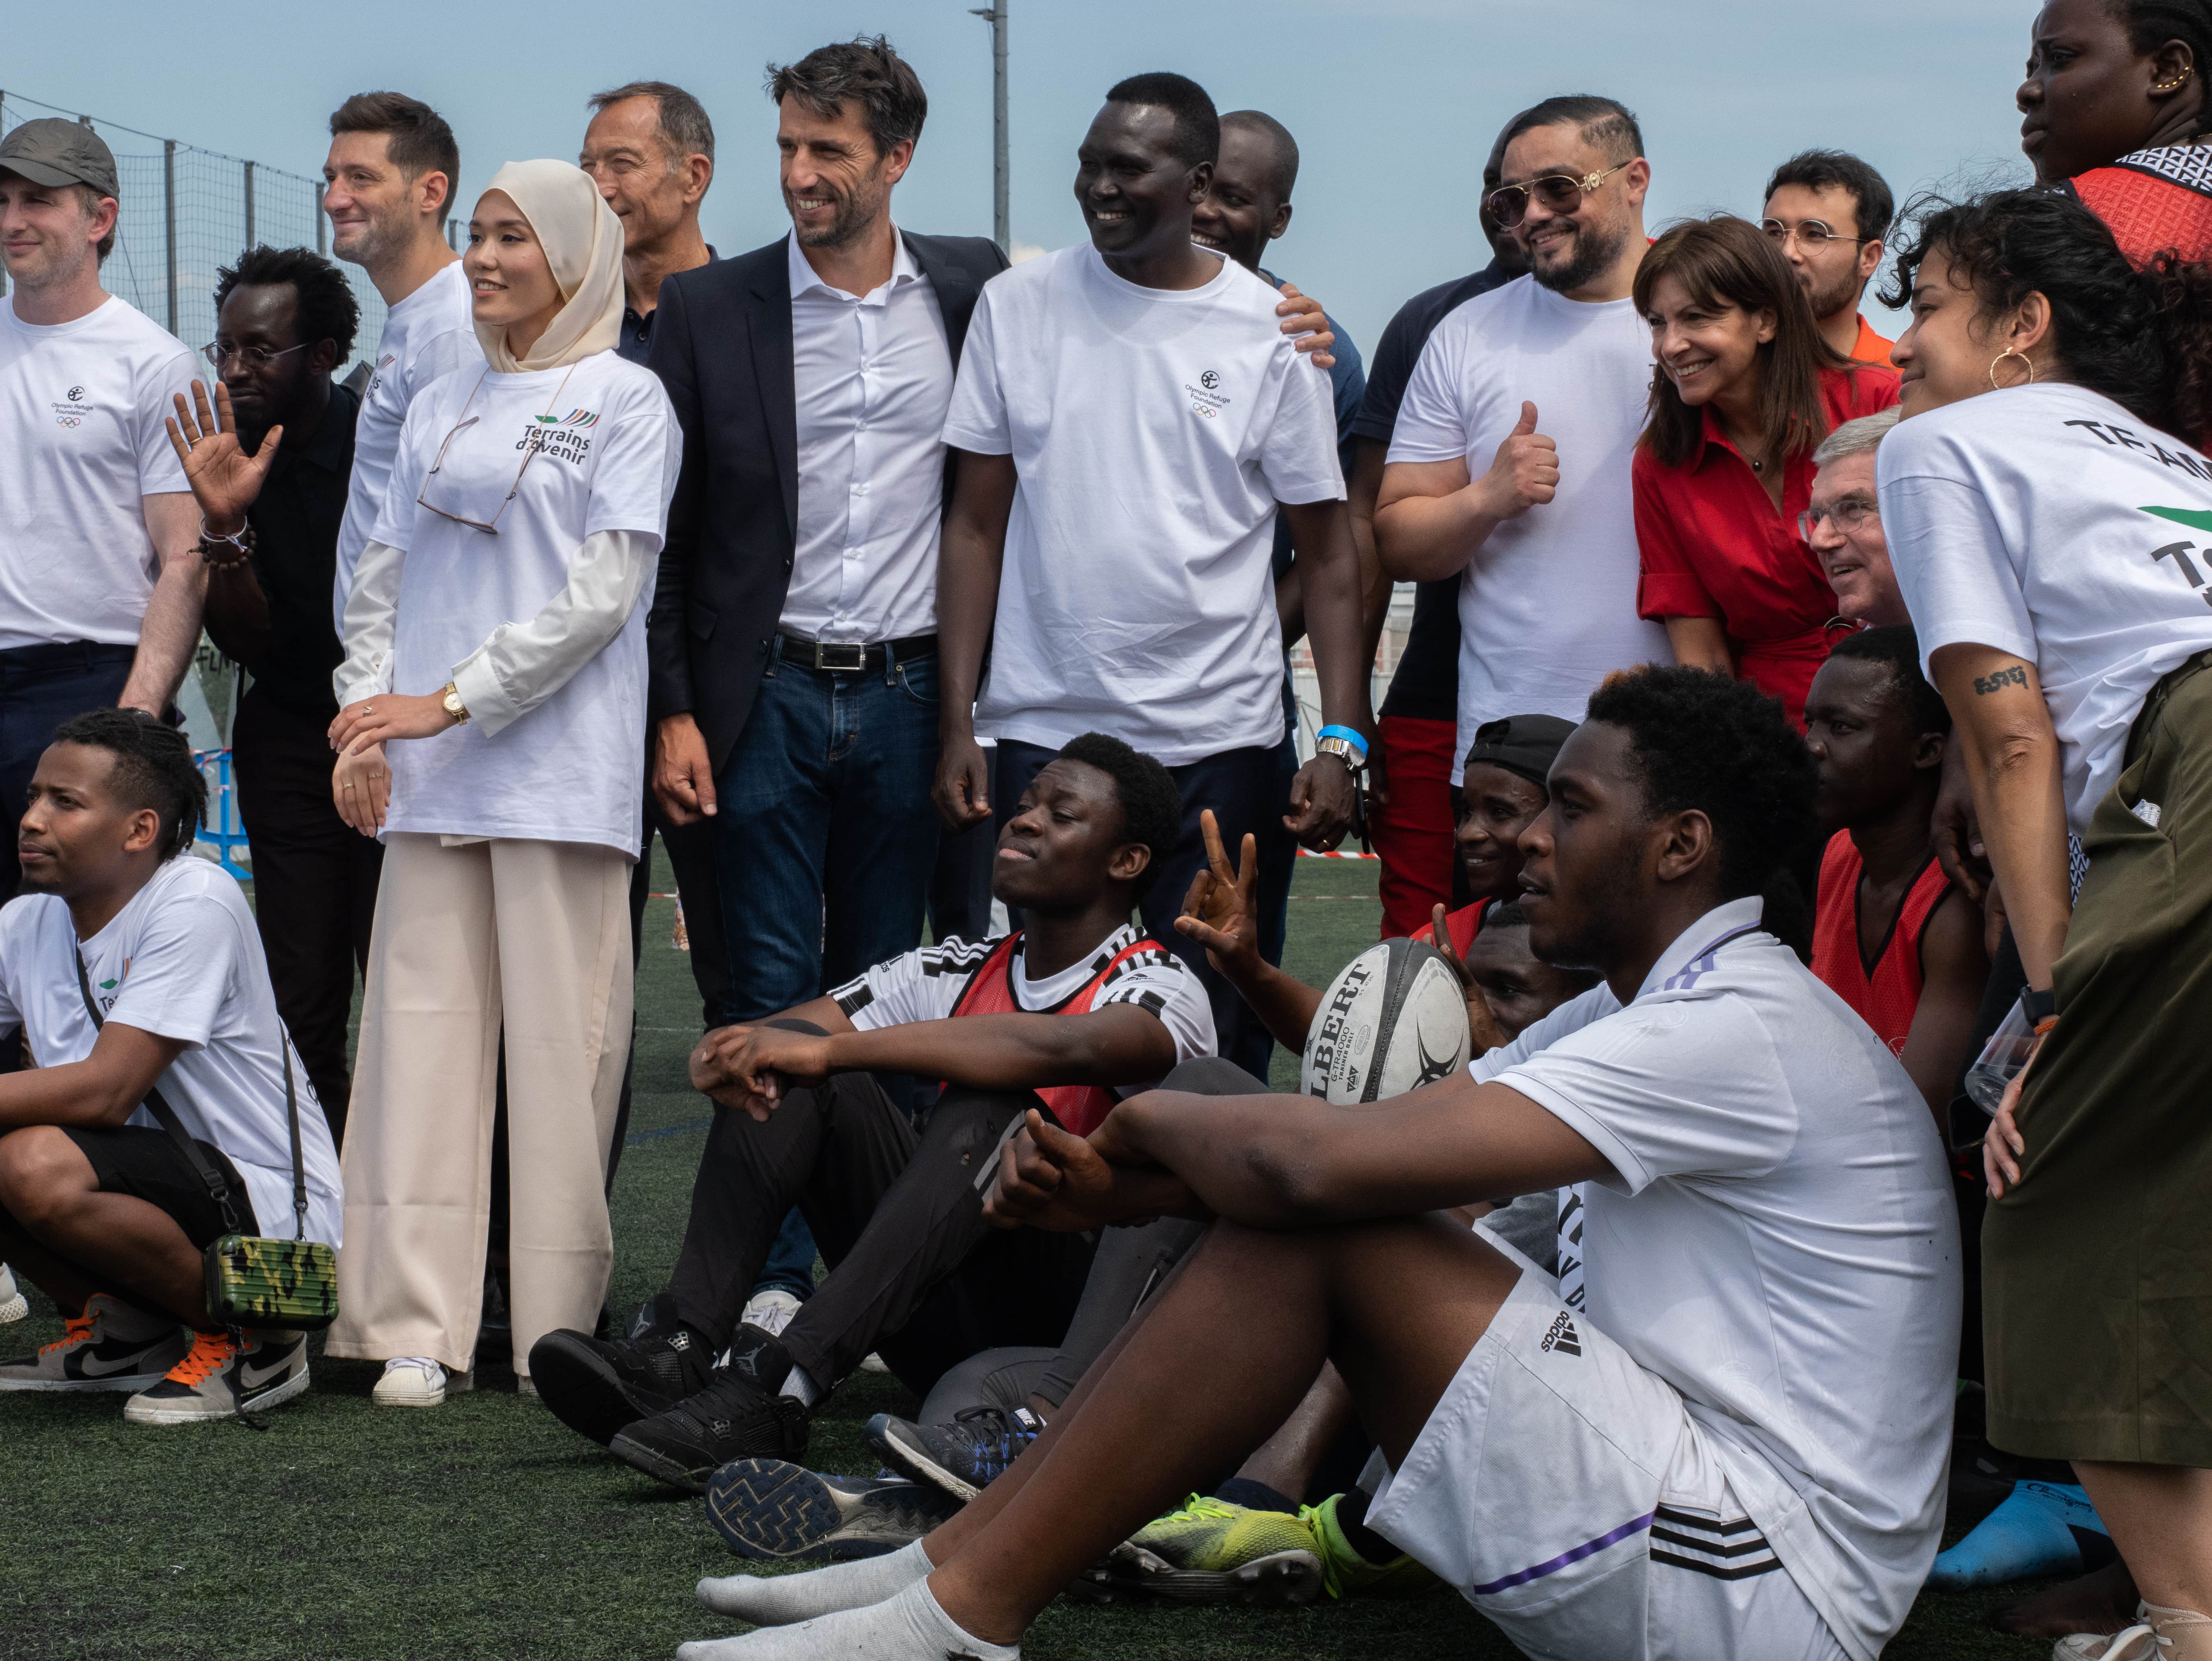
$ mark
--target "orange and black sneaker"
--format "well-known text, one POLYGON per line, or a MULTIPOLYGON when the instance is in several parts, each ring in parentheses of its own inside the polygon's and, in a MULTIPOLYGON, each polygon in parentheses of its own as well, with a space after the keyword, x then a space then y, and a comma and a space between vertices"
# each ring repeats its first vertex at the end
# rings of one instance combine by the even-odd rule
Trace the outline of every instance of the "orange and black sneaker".
POLYGON ((160 1381, 133 1396, 125 1403, 125 1419, 138 1424, 178 1424, 229 1419, 276 1407, 304 1391, 310 1382, 306 1334, 294 1331, 259 1330, 244 1334, 242 1344, 227 1332, 198 1333, 191 1352, 160 1381))
POLYGON ((107 1293, 89 1296, 81 1315, 67 1318, 64 1335, 32 1355, 0 1363, 0 1390, 75 1391, 109 1390, 137 1391, 156 1382, 191 1349, 189 1336, 174 1319, 140 1310, 107 1293))

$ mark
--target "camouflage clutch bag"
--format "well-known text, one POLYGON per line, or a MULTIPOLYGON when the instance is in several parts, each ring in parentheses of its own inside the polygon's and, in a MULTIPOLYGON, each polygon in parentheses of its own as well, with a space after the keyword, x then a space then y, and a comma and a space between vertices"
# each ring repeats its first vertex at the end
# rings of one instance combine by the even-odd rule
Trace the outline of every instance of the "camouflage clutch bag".
POLYGON ((206 1251, 204 1289, 208 1307, 214 1318, 229 1327, 319 1329, 333 1323, 338 1311, 335 1253, 323 1242, 228 1234, 220 1238, 206 1251))
MULTIPOLYGON (((318 1330, 332 1323, 338 1311, 335 1254, 328 1244, 305 1238, 307 1197, 290 1040, 280 1024, 279 1038, 284 1074, 292 1168, 295 1239, 243 1235, 227 1178, 208 1161, 157 1088, 149 1088, 143 1104, 173 1141, 204 1185, 228 1229, 204 1254, 204 1291, 210 1317, 226 1327, 318 1330)), ((104 1025, 81 955, 76 964, 82 1001, 95 1030, 104 1025)))

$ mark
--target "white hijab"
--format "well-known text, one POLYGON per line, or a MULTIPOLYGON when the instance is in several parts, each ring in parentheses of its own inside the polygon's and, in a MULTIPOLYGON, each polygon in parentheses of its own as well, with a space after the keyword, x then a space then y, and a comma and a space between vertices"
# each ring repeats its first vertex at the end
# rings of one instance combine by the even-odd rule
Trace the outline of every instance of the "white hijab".
POLYGON ((587 174, 568 162, 548 159, 506 163, 489 181, 485 192, 502 192, 515 203, 540 240, 563 304, 526 359, 516 359, 507 350, 505 326, 475 325, 487 362, 495 372, 514 373, 568 366, 617 345, 624 304, 622 225, 587 174))

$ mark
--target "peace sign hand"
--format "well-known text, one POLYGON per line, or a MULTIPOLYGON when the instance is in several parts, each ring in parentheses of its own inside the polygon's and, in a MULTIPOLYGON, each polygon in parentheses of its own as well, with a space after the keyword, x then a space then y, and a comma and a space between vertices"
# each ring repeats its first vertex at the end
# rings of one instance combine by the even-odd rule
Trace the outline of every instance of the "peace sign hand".
POLYGON ((1255 972, 1260 964, 1259 941, 1260 929, 1256 895, 1256 837, 1247 832, 1240 849, 1240 868, 1232 875, 1212 809, 1201 811, 1200 822, 1209 866, 1195 874, 1175 928, 1206 947, 1212 967, 1232 980, 1255 972))
POLYGON ((246 509, 258 499, 282 441, 282 425, 269 429, 255 454, 248 457, 240 441, 227 386, 216 382, 214 411, 210 411, 205 384, 195 379, 192 391, 198 417, 187 410, 183 394, 173 395, 176 416, 164 423, 210 535, 233 536, 244 526, 246 509))

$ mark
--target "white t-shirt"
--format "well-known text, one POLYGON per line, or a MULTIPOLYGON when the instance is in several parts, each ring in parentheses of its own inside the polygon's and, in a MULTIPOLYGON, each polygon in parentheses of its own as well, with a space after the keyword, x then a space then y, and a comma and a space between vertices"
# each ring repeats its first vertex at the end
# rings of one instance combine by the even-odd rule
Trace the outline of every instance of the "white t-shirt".
POLYGON ((1494 1079, 1537 1102, 1585 1137, 1618 1175, 1584 1184, 1582 1241, 1588 1317, 1642 1365, 1673 1385, 1726 1466, 1732 1486, 1801 1589, 1847 1648, 1869 1661, 1903 1621, 1934 1559, 1944 1512, 1961 1295, 1958 1228, 1946 1159, 1923 1100, 1897 1060, 1856 1014, 1759 925, 1761 902, 1750 897, 1711 910, 1666 949, 1625 1011, 1601 983, 1470 1066, 1477 1080, 1494 1079))
MULTIPOLYGON (((532 619, 564 590, 584 538, 600 531, 633 532, 657 554, 677 477, 681 435, 659 377, 607 350, 568 367, 511 374, 467 368, 431 384, 410 406, 374 539, 404 552, 391 686, 408 696, 436 692, 501 624, 532 619), (418 505, 418 498, 497 528, 491 535, 418 505)), ((393 782, 386 831, 589 843, 637 853, 643 770, 647 582, 618 635, 543 703, 490 736, 473 722, 386 747, 393 782)))
MULTIPOLYGON (((975 970, 985 962, 999 939, 972 943, 956 936, 878 964, 830 993, 857 1030, 866 1031, 950 1017, 975 970)), ((1206 992, 1180 958, 1158 946, 1133 955, 1117 966, 1091 1004, 1092 1010, 1123 1001, 1146 1008, 1163 1022, 1176 1043, 1176 1062, 1216 1052, 1216 1033, 1206 992)), ((1010 978, 1015 1002, 1023 1010, 1048 1012, 1073 996, 1118 953, 1141 937, 1133 922, 1115 930, 1089 958, 1042 980, 1030 980, 1018 943, 1010 978)), ((1157 1086, 1156 1080, 1113 1087, 1124 1098, 1157 1086)))
POLYGON ((1461 578, 1458 735, 1451 776, 1457 781, 1475 730, 1482 722, 1534 712, 1580 721, 1591 691, 1614 669, 1674 660, 1664 629, 1636 616, 1640 558, 1633 518, 1630 464, 1644 417, 1652 367, 1649 330, 1630 300, 1591 304, 1568 300, 1524 276, 1454 308, 1429 337, 1407 389, 1387 453, 1389 463, 1465 460, 1471 478, 1482 478, 1520 419, 1524 399, 1537 405, 1537 431, 1557 442, 1560 478, 1555 498, 1497 526, 1474 555, 1461 578))
POLYGON ((1876 456, 1881 514, 1899 587, 1916 628, 1923 665, 1942 646, 1972 642, 2034 662, 2059 742, 2069 826, 2078 837, 2121 771, 2127 736, 2153 684, 2212 639, 2212 462, 2176 437, 2148 429, 2112 399, 2078 386, 2047 383, 1983 394, 1909 418, 1885 438, 1876 456))
MULTIPOLYGON (((0 1031, 24 1030, 40 1067, 83 1061, 93 1050, 97 1031, 84 1008, 75 961, 79 951, 104 1019, 187 1044, 155 1085, 188 1134, 223 1151, 244 1180, 261 1235, 289 1239, 296 1231, 283 1047, 287 1042, 254 920, 237 882, 212 861, 186 855, 168 860, 105 928, 80 946, 66 902, 48 894, 21 895, 0 910, 0 1031)), ((290 1056, 308 1201, 306 1236, 337 1247, 341 1244, 342 1189, 337 1158, 325 1115, 295 1050, 290 1056)), ((143 1105, 128 1123, 159 1129, 143 1105)))
POLYGON ((1008 523, 990 669, 975 710, 978 733, 1056 748, 1085 731, 1104 731, 1173 766, 1247 746, 1273 746, 1282 738, 1282 656, 1270 568, 1276 507, 1344 498, 1329 379, 1302 360, 1279 330, 1275 289, 1230 260, 1205 286, 1179 292, 1144 288, 1116 277, 1087 241, 1000 272, 984 286, 971 319, 944 434, 949 447, 1014 458, 1019 479, 1008 523))
POLYGON ((135 645, 159 569, 146 524, 142 497, 190 490, 163 423, 173 415, 173 396, 189 393, 198 361, 180 343, 120 298, 111 296, 93 312, 68 324, 27 325, 17 317, 12 298, 0 302, 0 650, 64 640, 135 645))
POLYGON ((452 262, 387 312, 372 375, 363 392, 356 424, 353 469, 337 543, 332 614, 342 638, 345 604, 361 551, 375 530, 395 460, 402 425, 414 397, 438 379, 459 368, 483 363, 482 348, 474 331, 471 291, 461 261, 452 262))

